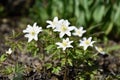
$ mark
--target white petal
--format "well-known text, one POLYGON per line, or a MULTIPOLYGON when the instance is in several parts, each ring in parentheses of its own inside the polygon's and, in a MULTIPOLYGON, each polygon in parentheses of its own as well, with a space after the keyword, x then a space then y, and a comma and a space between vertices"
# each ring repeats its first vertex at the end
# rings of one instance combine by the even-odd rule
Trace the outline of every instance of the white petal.
POLYGON ((70 45, 66 47, 70 47, 73 48, 73 46, 72 45, 70 45))
POLYGON ((71 36, 71 32, 69 32, 65 33, 69 36, 71 36))
POLYGON ((58 45, 61 45, 61 43, 59 42, 55 43, 58 45))
POLYGON ((30 36, 30 34, 26 34, 23 36, 28 37, 30 36))
POLYGON ((23 33, 29 32, 27 30, 23 30, 23 33))
POLYGON ((49 28, 53 26, 49 25, 46 27, 49 28))
POLYGON ((32 29, 33 31, 33 27, 29 25, 27 25, 26 32, 28 32, 29 33, 32 29))
POLYGON ((88 40, 91 41, 92 39, 92 37, 89 37, 88 40))
POLYGON ((37 34, 42 31, 42 27, 39 27, 35 28, 35 31, 37 34))
POLYGON ((87 31, 85 30, 83 31, 81 32, 84 33, 87 31))
POLYGON ((84 50, 86 50, 88 47, 89 46, 84 46, 84 50))
POLYGON ((37 23, 36 22, 33 24, 33 28, 36 27, 37 23))
POLYGON ((86 38, 84 36, 83 41, 86 41, 86 38))
POLYGON ((70 26, 69 29, 71 31, 75 29, 75 26, 70 26))
POLYGON ((83 27, 78 28, 81 30, 83 30, 83 27))
POLYGON ((72 41, 69 42, 70 44, 74 42, 72 41))
POLYGON ((28 42, 32 41, 33 37, 29 37, 28 40, 28 42))
POLYGON ((34 37, 34 40, 38 41, 36 40, 38 40, 38 36, 36 34, 34 37))
POLYGON ((50 20, 46 21, 47 23, 52 24, 52 21, 48 21, 50 20))
POLYGON ((64 46, 63 51, 66 50, 66 46, 65 48, 64 46))
POLYGON ((61 32, 59 35, 60 37, 61 38, 66 34, 61 32))
POLYGON ((53 21, 58 21, 58 17, 55 17, 53 21))
POLYGON ((32 29, 32 26, 28 24, 27 26, 28 30, 29 28, 32 29))

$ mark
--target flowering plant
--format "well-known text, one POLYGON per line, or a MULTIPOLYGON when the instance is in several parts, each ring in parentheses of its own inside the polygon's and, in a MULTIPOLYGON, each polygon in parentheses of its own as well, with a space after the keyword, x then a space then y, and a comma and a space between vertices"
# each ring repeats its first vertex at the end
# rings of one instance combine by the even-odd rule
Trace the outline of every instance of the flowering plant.
MULTIPOLYGON (((66 68, 71 67, 82 68, 81 65, 90 67, 94 66, 94 61, 92 61, 96 59, 94 47, 98 52, 99 53, 103 53, 104 51, 99 50, 97 46, 95 46, 96 41, 93 40, 95 39, 90 36, 85 37, 85 33, 87 33, 87 30, 83 29, 83 28, 81 25, 80 27, 72 26, 68 20, 62 19, 59 20, 58 17, 56 17, 52 20, 54 21, 48 20, 46 22, 48 25, 44 28, 38 26, 36 22, 32 25, 34 26, 28 25, 27 24, 27 28, 23 30, 24 36, 26 38, 28 38, 28 40, 24 46, 25 52, 23 53, 31 53, 31 54, 33 57, 38 59, 37 63, 32 67, 36 68, 32 71, 39 72, 41 72, 40 71, 44 73, 49 70, 50 70, 51 73, 56 75, 60 75, 64 76, 63 79, 66 80, 68 76, 68 69, 66 68), (37 66, 37 68, 34 67, 37 66), (91 60, 92 58, 93 60, 91 60), (61 72, 62 71, 64 72, 61 72)), ((75 73, 75 77, 77 80, 77 76, 82 75, 81 73, 84 72, 84 69, 82 70, 76 74, 75 73)), ((8 54, 11 54, 11 51, 9 50, 8 54)), ((80 78, 82 78, 81 76, 80 78)))
MULTIPOLYGON (((84 35, 87 31, 82 28, 84 27, 79 27, 71 26, 69 21, 68 20, 60 19, 59 21, 58 17, 55 17, 53 20, 53 21, 48 20, 46 21, 48 24, 46 28, 44 29, 40 28, 42 27, 36 27, 35 29, 35 26, 37 26, 35 22, 32 28, 32 26, 28 25, 28 26, 24 31, 23 29, 24 34, 26 32, 30 33, 24 36, 28 38, 28 42, 31 42, 32 39, 36 40, 38 42, 34 42, 37 46, 41 46, 45 48, 42 50, 46 52, 42 53, 44 55, 40 58, 42 59, 44 63, 43 65, 45 65, 47 64, 47 66, 46 66, 48 69, 53 68, 53 70, 52 72, 56 74, 59 74, 59 71, 63 68, 61 67, 65 67, 65 69, 64 80, 66 77, 66 67, 69 66, 74 66, 74 61, 80 60, 80 58, 82 62, 81 64, 87 63, 92 65, 91 61, 87 60, 90 58, 93 58, 93 55, 96 55, 91 52, 93 52, 92 46, 94 49, 94 43, 97 41, 92 41, 92 37, 88 37, 88 39, 85 37, 83 37, 83 33, 84 35), (41 36, 37 36, 40 31, 41 36), (50 61, 48 64, 49 59, 51 62, 50 64, 50 61), (53 64, 52 64, 53 61, 55 63, 53 64), (56 64, 60 64, 59 66, 56 64), (59 68, 59 70, 55 70, 59 68), (26 36, 29 35, 31 36, 26 36), (48 58, 47 60, 45 59, 48 58), (30 28, 28 27, 30 26, 30 28), (59 49, 60 48, 62 49, 59 49), (49 64, 49 67, 48 65, 49 64), (55 72, 56 71, 58 72, 55 72)), ((38 48, 41 49, 41 47, 38 48)), ((40 52, 39 55, 41 54, 40 52)), ((80 65, 79 63, 78 66, 80 65)))

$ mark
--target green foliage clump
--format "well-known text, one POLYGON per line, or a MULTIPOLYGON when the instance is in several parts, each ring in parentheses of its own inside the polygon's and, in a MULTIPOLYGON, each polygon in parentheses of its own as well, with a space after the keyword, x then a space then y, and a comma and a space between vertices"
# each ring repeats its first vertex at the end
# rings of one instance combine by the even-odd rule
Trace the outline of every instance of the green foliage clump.
POLYGON ((59 1, 53 0, 36 0, 35 3, 31 9, 30 7, 30 17, 39 23, 43 25, 45 25, 44 22, 48 19, 50 19, 54 17, 55 16, 57 16, 61 18, 65 18, 69 20, 73 24, 79 26, 79 25, 86 26, 87 28, 97 24, 99 24, 92 32, 97 30, 98 31, 102 31, 107 35, 111 34, 112 33, 113 35, 116 34, 117 38, 120 33, 120 15, 120 1, 118 0, 96 0, 98 1, 92 0, 69 0, 71 1, 65 0, 57 0, 59 1))

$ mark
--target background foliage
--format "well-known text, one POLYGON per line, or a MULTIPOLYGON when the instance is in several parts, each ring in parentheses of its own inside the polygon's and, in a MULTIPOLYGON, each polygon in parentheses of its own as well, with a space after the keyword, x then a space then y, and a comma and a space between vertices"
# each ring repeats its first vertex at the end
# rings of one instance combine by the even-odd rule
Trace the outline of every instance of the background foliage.
POLYGON ((107 36, 112 35, 115 40, 118 40, 120 33, 120 0, 68 0, 36 0, 35 3, 31 9, 30 7, 30 17, 36 21, 43 25, 45 25, 45 23, 44 23, 47 19, 51 19, 56 16, 60 17, 58 18, 63 18, 67 19, 74 25, 80 26, 81 25, 87 28, 92 26, 94 29, 91 30, 94 31, 101 31, 105 33, 107 36), (95 26, 96 25, 98 26, 95 26))

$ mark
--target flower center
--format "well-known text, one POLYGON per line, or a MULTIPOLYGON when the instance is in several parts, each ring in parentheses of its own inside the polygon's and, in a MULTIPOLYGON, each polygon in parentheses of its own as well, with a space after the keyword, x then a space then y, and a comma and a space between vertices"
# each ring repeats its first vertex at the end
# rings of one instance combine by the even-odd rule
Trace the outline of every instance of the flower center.
POLYGON ((103 50, 102 48, 98 48, 98 49, 101 53, 103 50))
POLYGON ((86 39, 85 44, 89 45, 91 43, 87 40, 86 39))
POLYGON ((81 34, 81 31, 77 30, 77 34, 81 34))
POLYGON ((68 45, 66 44, 68 43, 64 42, 62 43, 64 47, 68 45))
POLYGON ((35 32, 33 31, 32 30, 30 34, 33 36, 35 35, 35 32))
POLYGON ((67 29, 68 28, 64 25, 62 25, 61 29, 64 33, 67 29))

